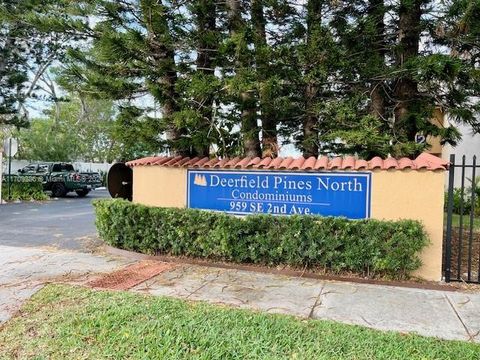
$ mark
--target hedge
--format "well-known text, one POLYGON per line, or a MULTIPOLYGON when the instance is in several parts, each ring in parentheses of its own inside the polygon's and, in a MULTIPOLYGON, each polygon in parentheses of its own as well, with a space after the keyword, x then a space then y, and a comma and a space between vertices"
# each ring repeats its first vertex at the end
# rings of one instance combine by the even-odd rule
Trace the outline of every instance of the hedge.
MULTIPOLYGON (((10 188, 11 192, 10 196, 10 200, 44 200, 48 198, 43 189, 42 181, 42 177, 32 176, 25 176, 11 175, 11 186, 10 188)), ((2 178, 2 197, 4 200, 8 200, 8 174, 2 178)))
POLYGON ((96 212, 96 225, 100 236, 111 246, 133 251, 150 254, 178 255, 241 263, 251 263, 267 265, 288 265, 293 267, 325 269, 334 272, 351 272, 364 276, 374 277, 405 278, 422 264, 418 254, 429 242, 421 223, 411 220, 392 221, 366 220, 350 220, 342 218, 311 216, 292 216, 252 215, 241 218, 221 213, 189 209, 149 207, 119 199, 94 201, 96 212))

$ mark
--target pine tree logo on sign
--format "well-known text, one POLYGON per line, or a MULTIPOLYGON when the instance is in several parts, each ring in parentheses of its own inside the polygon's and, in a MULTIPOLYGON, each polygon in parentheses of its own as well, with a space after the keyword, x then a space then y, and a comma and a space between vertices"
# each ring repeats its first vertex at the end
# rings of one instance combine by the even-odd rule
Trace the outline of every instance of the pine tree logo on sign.
POLYGON ((196 174, 194 180, 194 184, 200 186, 207 186, 207 182, 206 177, 205 175, 196 174))

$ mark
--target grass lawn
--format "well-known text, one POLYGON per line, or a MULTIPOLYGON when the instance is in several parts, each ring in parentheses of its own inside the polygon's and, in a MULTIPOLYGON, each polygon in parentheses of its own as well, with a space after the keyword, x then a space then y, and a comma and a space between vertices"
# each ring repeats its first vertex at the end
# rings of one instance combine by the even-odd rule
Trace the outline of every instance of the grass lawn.
POLYGON ((381 332, 357 326, 345 325, 327 321, 303 320, 290 316, 274 315, 159 297, 153 297, 123 292, 92 291, 84 288, 61 285, 49 285, 34 296, 23 308, 20 314, 0 328, 0 358, 69 359, 272 359, 479 359, 480 345, 463 342, 444 341, 412 335, 404 335, 392 332, 381 332))
MULTIPOLYGON (((463 228, 465 231, 469 231, 470 227, 470 216, 471 215, 467 214, 463 216, 463 228)), ((460 221, 460 215, 456 214, 452 214, 452 226, 455 227, 459 227, 460 221)), ((475 217, 473 223, 473 227, 474 231, 480 231, 480 219, 479 217, 475 217)), ((447 221, 447 213, 445 213, 444 218, 444 224, 446 227, 447 221)))

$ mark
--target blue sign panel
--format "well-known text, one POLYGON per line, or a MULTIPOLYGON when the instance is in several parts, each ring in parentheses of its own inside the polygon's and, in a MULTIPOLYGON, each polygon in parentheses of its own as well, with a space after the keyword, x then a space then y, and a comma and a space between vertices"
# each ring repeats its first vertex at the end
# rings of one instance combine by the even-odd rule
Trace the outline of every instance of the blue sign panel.
POLYGON ((327 216, 342 216, 352 219, 370 218, 371 174, 360 172, 349 173, 343 172, 305 173, 291 172, 253 171, 228 171, 188 170, 187 193, 187 207, 192 208, 219 211, 236 214, 264 213, 278 215, 313 214, 327 216))

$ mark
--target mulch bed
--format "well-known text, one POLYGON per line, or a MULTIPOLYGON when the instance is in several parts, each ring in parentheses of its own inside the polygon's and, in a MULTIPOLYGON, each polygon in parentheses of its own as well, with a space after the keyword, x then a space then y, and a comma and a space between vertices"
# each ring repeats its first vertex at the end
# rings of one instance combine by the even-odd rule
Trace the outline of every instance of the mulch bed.
POLYGON ((470 231, 464 229, 461 233, 459 228, 452 228, 451 275, 452 279, 457 279, 458 275, 462 281, 468 281, 468 267, 469 255, 470 253, 471 264, 470 268, 472 281, 478 281, 480 257, 480 232, 473 232, 472 235, 471 250, 469 254, 470 244, 470 231), (458 262, 460 256, 460 268, 458 262), (461 247, 460 244, 460 239, 461 241, 461 247))
POLYGON ((141 261, 141 262, 131 265, 125 268, 102 276, 87 283, 87 286, 94 288, 100 289, 123 290, 127 290, 161 273, 171 269, 176 266, 172 263, 153 261, 141 261))
POLYGON ((117 248, 106 245, 104 249, 107 253, 136 260, 150 260, 179 265, 194 265, 219 268, 222 269, 230 269, 290 276, 307 278, 330 281, 342 281, 366 284, 393 286, 424 289, 449 291, 466 290, 478 290, 476 285, 472 284, 452 283, 448 284, 418 279, 400 280, 392 280, 365 278, 355 274, 336 274, 324 273, 319 270, 309 269, 311 270, 290 268, 286 266, 282 267, 272 267, 255 264, 238 264, 186 257, 162 255, 147 255, 117 248))

